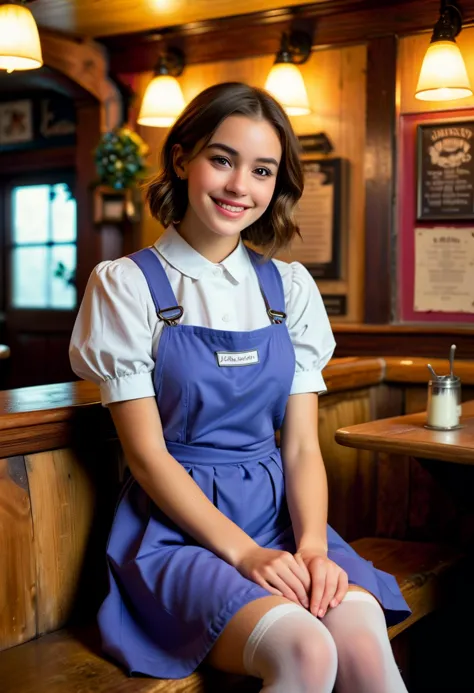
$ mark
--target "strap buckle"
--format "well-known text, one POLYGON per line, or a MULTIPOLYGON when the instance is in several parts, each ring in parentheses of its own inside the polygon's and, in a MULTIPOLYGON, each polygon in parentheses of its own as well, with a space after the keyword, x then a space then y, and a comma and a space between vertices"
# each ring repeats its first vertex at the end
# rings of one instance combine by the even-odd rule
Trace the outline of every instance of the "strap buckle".
POLYGON ((287 317, 286 313, 269 308, 267 312, 268 315, 274 324, 282 324, 287 317))
POLYGON ((157 312, 158 318, 163 321, 166 325, 171 326, 176 326, 183 315, 184 314, 184 310, 182 306, 171 306, 173 307, 166 308, 162 310, 157 312), (168 314, 173 313, 170 315, 168 314))

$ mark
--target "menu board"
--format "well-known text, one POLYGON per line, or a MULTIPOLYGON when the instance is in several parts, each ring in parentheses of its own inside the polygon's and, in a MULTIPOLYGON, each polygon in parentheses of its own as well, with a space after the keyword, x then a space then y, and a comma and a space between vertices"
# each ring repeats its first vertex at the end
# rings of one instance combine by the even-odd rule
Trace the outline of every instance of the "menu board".
POLYGON ((417 217, 418 221, 431 220, 451 220, 474 219, 474 158, 473 154, 474 138, 474 120, 467 121, 446 121, 419 125, 417 129, 417 217))

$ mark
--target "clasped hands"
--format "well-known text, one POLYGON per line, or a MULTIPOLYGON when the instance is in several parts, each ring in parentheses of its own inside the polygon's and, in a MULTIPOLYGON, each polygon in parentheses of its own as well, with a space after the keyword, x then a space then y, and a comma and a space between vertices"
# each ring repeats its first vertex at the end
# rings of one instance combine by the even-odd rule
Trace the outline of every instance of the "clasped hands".
POLYGON ((275 595, 282 596, 306 608, 315 616, 323 618, 329 608, 335 608, 342 600, 348 590, 348 577, 346 572, 328 558, 325 551, 311 548, 300 549, 294 555, 285 551, 263 548, 258 546, 245 554, 236 567, 245 576, 275 595))

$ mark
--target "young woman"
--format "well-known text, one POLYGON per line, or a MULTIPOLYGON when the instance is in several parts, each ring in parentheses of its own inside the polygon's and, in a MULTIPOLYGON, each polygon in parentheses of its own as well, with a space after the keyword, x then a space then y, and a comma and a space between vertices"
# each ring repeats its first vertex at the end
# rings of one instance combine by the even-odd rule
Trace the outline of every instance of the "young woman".
POLYGON ((318 393, 326 389, 320 372, 333 354, 334 340, 317 286, 302 264, 268 260, 298 232, 293 212, 304 187, 297 140, 282 107, 264 91, 235 82, 207 88, 189 104, 168 135, 163 152, 163 171, 149 186, 147 196, 151 212, 167 230, 154 246, 115 261, 100 263, 92 273, 72 336, 70 352, 73 369, 81 377, 100 383, 103 404, 109 407, 131 471, 118 506, 108 546, 110 591, 98 615, 104 649, 130 671, 168 678, 187 677, 203 660, 222 670, 261 677, 266 693, 329 693, 336 682, 339 693, 401 693, 406 691, 391 651, 385 625, 402 621, 410 613, 394 579, 357 555, 327 524, 327 483, 318 441, 318 393), (243 239, 265 250, 263 257, 245 246, 243 239), (275 430, 281 429, 281 453, 275 444, 275 430))

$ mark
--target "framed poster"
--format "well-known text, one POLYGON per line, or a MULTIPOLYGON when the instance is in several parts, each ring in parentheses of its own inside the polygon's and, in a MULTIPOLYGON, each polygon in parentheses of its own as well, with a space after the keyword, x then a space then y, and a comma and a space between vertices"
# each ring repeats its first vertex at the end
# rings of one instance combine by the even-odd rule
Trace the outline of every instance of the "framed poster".
POLYGON ((0 145, 16 145, 19 143, 25 143, 33 141, 33 104, 31 100, 25 99, 22 100, 0 103, 0 145))
MULTIPOLYGON (((474 326, 474 306, 467 301, 473 294, 471 278, 474 258, 471 253, 474 229, 474 223, 465 218, 455 218, 447 220, 417 219, 419 168, 419 133, 435 131, 449 124, 449 128, 474 126, 474 110, 470 108, 452 112, 434 112, 407 114, 400 117, 397 169, 397 235, 396 239, 397 259, 394 286, 396 293, 396 320, 402 323, 437 325, 474 326)), ((467 137, 467 144, 471 143, 471 138, 467 137)))
POLYGON ((339 158, 331 159, 306 159, 302 161, 305 183, 304 192, 297 206, 296 219, 300 228, 301 238, 297 237, 292 241, 289 249, 276 257, 289 262, 300 261, 316 279, 340 279, 341 237, 342 197, 341 188, 345 161, 339 158))
POLYGON ((474 120, 447 120, 433 123, 419 124, 417 129, 417 221, 474 219, 474 120))

